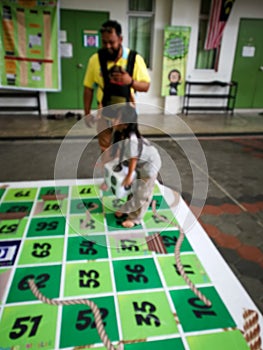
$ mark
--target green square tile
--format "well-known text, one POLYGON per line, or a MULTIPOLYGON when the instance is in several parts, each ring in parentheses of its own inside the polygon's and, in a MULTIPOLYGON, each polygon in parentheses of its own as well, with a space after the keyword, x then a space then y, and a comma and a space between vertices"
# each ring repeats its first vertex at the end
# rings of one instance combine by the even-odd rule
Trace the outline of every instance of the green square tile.
POLYGON ((56 216, 58 217, 47 217, 35 218, 31 219, 31 220, 27 234, 27 237, 56 236, 61 236, 65 234, 65 228, 66 222, 65 217, 61 216, 56 216))
POLYGON ((223 350, 221 349, 228 350, 250 350, 250 348, 246 342, 244 337, 239 330, 235 330, 231 331, 227 330, 227 331, 220 332, 209 334, 203 334, 192 336, 186 338, 189 345, 190 350, 223 350))
POLYGON ((39 350, 40 343, 43 344, 42 349, 55 349, 56 332, 58 308, 54 306, 41 303, 37 304, 30 304, 5 307, 3 313, 0 323, 0 329, 1 349, 24 349, 39 350))
POLYGON ((90 215, 91 219, 87 221, 86 215, 74 215, 70 216, 69 223, 69 231, 68 229, 69 234, 77 234, 86 236, 88 234, 105 232, 104 219, 104 215, 102 214, 92 214, 90 215))
POLYGON ((139 342, 140 343, 129 344, 125 345, 125 350, 159 350, 163 349, 170 350, 185 350, 185 348, 182 342, 181 338, 173 338, 171 339, 159 340, 155 341, 139 342))
POLYGON ((168 209, 170 208, 165 199, 162 195, 158 194, 154 194, 152 200, 148 209, 148 210, 152 210, 152 205, 154 200, 155 201, 155 205, 157 210, 168 209))
POLYGON ((220 297, 216 291, 214 287, 206 287, 198 289, 212 302, 212 306, 207 306, 200 300, 195 295, 190 289, 170 291, 171 296, 179 319, 182 326, 185 332, 199 331, 204 330, 227 328, 235 327, 236 325, 226 307, 222 301, 220 297))
POLYGON ((123 337, 124 341, 133 340, 145 339, 150 337, 174 335, 179 334, 174 316, 164 292, 147 292, 141 293, 118 295, 119 307, 123 337))
POLYGON ((115 213, 109 213, 105 215, 107 216, 106 217, 107 225, 109 231, 127 230, 137 230, 142 228, 142 225, 136 225, 132 228, 127 229, 122 226, 122 223, 125 219, 116 218, 114 214, 115 213))
MULTIPOLYGON (((174 253, 175 247, 176 244, 180 234, 180 231, 178 230, 165 230, 160 233, 161 238, 168 254, 170 253, 174 253)), ((189 242, 185 236, 183 242, 181 246, 180 252, 189 252, 193 251, 193 250, 189 242)), ((157 233, 156 231, 149 233, 149 236, 153 235, 157 233)))
POLYGON ((100 197, 100 190, 99 185, 79 185, 75 186, 72 186, 72 189, 71 198, 86 198, 90 197, 93 198, 100 197))
MULTIPOLYGON (((107 191, 103 191, 103 195, 104 197, 108 197, 109 196, 117 198, 116 197, 116 193, 114 188, 113 187, 109 187, 107 191)), ((126 201, 128 198, 127 194, 126 196, 123 196, 122 199, 126 201)))
MULTIPOLYGON (((194 284, 205 284, 211 282, 199 260, 195 254, 185 254, 180 256, 180 260, 185 272, 190 279, 194 284)), ((186 284, 180 273, 176 264, 175 256, 159 256, 158 261, 165 279, 166 284, 168 287, 181 286, 187 285, 186 284)))
POLYGON ((156 184, 155 182, 154 189, 153 193, 156 194, 161 194, 162 193, 158 185, 157 186, 157 182, 156 184))
POLYGON ((110 196, 113 197, 113 195, 116 199, 116 196, 114 196, 112 191, 109 187, 109 189, 105 191, 106 190, 102 191, 102 197, 106 197, 110 196))
POLYGON ((115 278, 116 288, 118 292, 122 291, 137 290, 149 289, 154 288, 161 288, 162 284, 157 270, 153 258, 142 258, 144 259, 121 260, 117 261, 113 261, 113 265, 115 278))
POLYGON ((64 199, 62 200, 54 200, 38 201, 34 212, 34 216, 56 216, 60 215, 65 216, 67 212, 68 199, 64 199))
POLYGON ((118 211, 120 208, 125 202, 125 200, 123 199, 119 199, 113 196, 107 196, 102 198, 103 205, 103 209, 105 213, 110 213, 118 211))
MULTIPOLYGON (((126 200, 124 199, 118 199, 114 196, 109 196, 111 195, 102 198, 103 202, 104 210, 105 213, 110 213, 115 212, 124 204, 126 200)), ((153 196, 153 200, 157 201, 156 202, 156 207, 158 210, 161 209, 169 209, 169 206, 165 200, 160 194, 157 194, 153 196)), ((152 206, 152 201, 151 203, 148 210, 151 210, 152 206)))
POLYGON ((148 248, 145 237, 145 233, 143 231, 142 233, 122 234, 110 235, 109 237, 111 254, 112 258, 117 258, 134 256, 134 257, 138 256, 142 256, 151 255, 151 253, 148 249, 148 248))
POLYGON ((67 261, 80 260, 89 260, 87 261, 94 260, 108 258, 107 244, 105 236, 94 236, 90 235, 85 237, 86 236, 69 237, 68 241, 67 254, 67 261))
POLYGON ((43 265, 43 266, 20 268, 16 268, 15 273, 9 292, 7 303, 36 300, 36 298, 31 291, 28 283, 28 279, 34 279, 36 284, 43 295, 49 298, 55 298, 59 297, 60 283, 61 269, 61 265, 57 265, 49 266, 43 265))
POLYGON ((20 220, 19 219, 11 220, 1 220, 0 223, 0 240, 4 239, 17 238, 21 238, 23 235, 27 224, 27 220, 28 219, 24 218, 20 220))
POLYGON ((88 263, 84 262, 80 263, 67 263, 66 266, 64 293, 65 296, 72 296, 103 293, 112 292, 112 285, 109 261, 89 261, 88 263))
MULTIPOLYGON (((70 305, 68 306, 63 306, 62 315, 62 320, 60 338, 60 348, 78 347, 92 345, 98 343, 102 343, 96 328, 92 311, 87 305, 70 305)), ((119 340, 118 328, 117 327, 116 312, 113 297, 101 297, 99 298, 94 298, 88 299, 95 303, 100 310, 100 312, 106 332, 112 343, 119 340)), ((95 349, 107 349, 100 347, 95 349)))
POLYGON ((83 198, 79 199, 72 199, 70 205, 70 213, 73 214, 85 214, 87 210, 93 213, 101 213, 103 212, 102 207, 102 203, 100 199, 96 198, 83 198))
POLYGON ((50 263, 55 262, 61 262, 63 257, 64 238, 39 238, 35 239, 29 239, 25 240, 22 249, 19 260, 19 265, 38 264, 50 263))
POLYGON ((162 220, 158 217, 157 217, 151 212, 147 212, 144 216, 143 220, 147 229, 163 229, 167 228, 178 227, 178 223, 172 211, 170 210, 158 210, 158 215, 159 215, 164 219, 162 220))
POLYGON ((67 186, 50 186, 46 187, 41 187, 39 194, 38 199, 42 199, 42 196, 53 195, 63 195, 66 197, 68 197, 69 187, 67 186))
POLYGON ((0 200, 2 198, 6 190, 5 188, 0 188, 0 200))
POLYGON ((17 214, 26 212, 26 216, 29 216, 30 213, 33 205, 33 202, 23 202, 17 201, 19 202, 2 202, 2 204, 0 206, 0 213, 17 213, 17 214))
POLYGON ((37 193, 37 188, 9 188, 6 193, 4 197, 4 201, 34 201, 35 198, 37 193))

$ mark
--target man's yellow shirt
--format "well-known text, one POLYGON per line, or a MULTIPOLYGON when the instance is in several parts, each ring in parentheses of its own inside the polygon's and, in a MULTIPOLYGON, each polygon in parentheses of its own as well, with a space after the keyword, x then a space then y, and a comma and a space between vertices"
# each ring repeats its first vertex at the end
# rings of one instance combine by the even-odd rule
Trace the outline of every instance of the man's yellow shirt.
MULTIPOLYGON (((103 95, 104 81, 100 65, 98 53, 94 53, 89 60, 84 78, 84 83, 83 81, 84 86, 93 89, 97 89, 97 100, 99 104, 102 100, 103 95)), ((132 78, 137 81, 148 82, 150 83, 150 79, 146 65, 143 58, 137 53, 135 60, 133 74, 132 78)), ((119 58, 117 62, 111 61, 107 61, 107 65, 108 71, 114 65, 120 66, 125 70, 127 65, 129 52, 131 50, 123 47, 123 52, 122 57, 119 58)))

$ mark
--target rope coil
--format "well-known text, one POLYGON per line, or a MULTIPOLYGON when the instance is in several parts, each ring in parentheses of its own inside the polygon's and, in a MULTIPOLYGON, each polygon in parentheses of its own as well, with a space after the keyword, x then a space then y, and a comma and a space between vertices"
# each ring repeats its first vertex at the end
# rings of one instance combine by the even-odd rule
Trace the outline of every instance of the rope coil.
MULTIPOLYGON (((179 272, 182 277, 185 281, 189 287, 194 293, 205 305, 209 307, 212 305, 211 301, 204 296, 196 287, 189 278, 185 272, 182 264, 180 258, 180 251, 185 235, 183 230, 179 225, 179 228, 180 234, 175 246, 175 254, 176 264, 179 272)), ((171 222, 162 216, 157 213, 156 206, 156 200, 152 200, 152 210, 155 216, 161 221, 169 223, 171 222)))
POLYGON ((107 349, 108 350, 121 350, 122 348, 122 344, 115 348, 113 344, 111 342, 105 330, 104 326, 98 306, 92 301, 87 299, 72 300, 68 300, 62 301, 48 298, 41 293, 38 288, 33 279, 29 279, 28 282, 31 290, 35 297, 44 303, 51 305, 71 305, 82 304, 86 305, 90 307, 93 313, 97 330, 100 337, 104 345, 107 349))
MULTIPOLYGON (((92 301, 88 299, 82 299, 74 300, 74 299, 59 301, 61 300, 52 299, 48 298, 41 293, 38 288, 33 279, 29 279, 28 282, 30 288, 35 297, 44 303, 51 305, 64 305, 72 305, 83 304, 89 306, 94 316, 94 319, 99 336, 105 347, 109 350, 123 350, 123 343, 120 342, 116 347, 112 344, 105 330, 103 322, 101 317, 100 310, 96 304, 92 301)), ((179 237, 176 243, 175 250, 175 257, 178 270, 183 278, 190 288, 200 300, 204 302, 208 307, 212 305, 211 301, 206 298, 195 286, 188 277, 183 268, 180 258, 180 250, 185 236, 183 231, 179 226, 180 233, 179 237)), ((156 202, 154 199, 152 202, 152 210, 155 216, 159 219, 164 222, 168 222, 168 220, 164 218, 157 213, 156 206, 156 202)), ((87 210, 85 223, 91 219, 89 210, 87 210)), ((92 208, 93 211, 96 208, 92 208)))

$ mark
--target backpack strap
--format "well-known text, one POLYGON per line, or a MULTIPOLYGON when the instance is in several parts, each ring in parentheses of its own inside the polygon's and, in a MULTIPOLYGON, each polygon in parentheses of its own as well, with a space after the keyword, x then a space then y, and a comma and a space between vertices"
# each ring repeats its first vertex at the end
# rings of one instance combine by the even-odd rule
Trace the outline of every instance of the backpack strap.
POLYGON ((103 49, 99 49, 98 52, 99 60, 102 73, 103 79, 104 79, 104 83, 105 87, 109 82, 109 79, 107 65, 107 61, 104 54, 104 50, 103 49))
POLYGON ((126 70, 132 78, 134 67, 135 61, 137 53, 135 50, 130 50, 129 54, 128 59, 126 70))

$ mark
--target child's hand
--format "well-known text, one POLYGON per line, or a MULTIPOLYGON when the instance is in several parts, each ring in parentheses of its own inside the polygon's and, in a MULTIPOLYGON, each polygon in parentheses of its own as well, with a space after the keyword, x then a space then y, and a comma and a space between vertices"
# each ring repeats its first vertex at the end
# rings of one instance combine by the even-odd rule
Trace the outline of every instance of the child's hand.
POLYGON ((125 188, 130 186, 132 184, 132 180, 130 176, 126 176, 122 184, 125 188))
POLYGON ((132 78, 127 71, 126 71, 121 67, 119 67, 119 71, 117 72, 113 72, 111 75, 112 79, 117 82, 126 85, 130 85, 132 82, 132 78))

